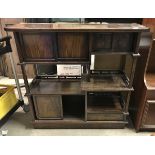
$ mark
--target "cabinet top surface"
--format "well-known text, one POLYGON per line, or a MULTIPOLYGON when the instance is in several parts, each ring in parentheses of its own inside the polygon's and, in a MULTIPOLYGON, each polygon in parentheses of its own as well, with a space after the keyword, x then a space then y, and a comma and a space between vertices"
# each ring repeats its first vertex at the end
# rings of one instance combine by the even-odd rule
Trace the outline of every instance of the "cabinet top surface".
POLYGON ((87 32, 92 31, 98 32, 103 31, 101 32, 112 31, 128 31, 135 32, 144 31, 148 31, 149 29, 149 28, 139 24, 133 23, 129 24, 119 23, 104 23, 100 24, 90 23, 85 24, 83 23, 19 23, 21 24, 12 25, 5 27, 5 30, 8 31, 22 31, 31 30, 48 31, 83 31, 87 32))

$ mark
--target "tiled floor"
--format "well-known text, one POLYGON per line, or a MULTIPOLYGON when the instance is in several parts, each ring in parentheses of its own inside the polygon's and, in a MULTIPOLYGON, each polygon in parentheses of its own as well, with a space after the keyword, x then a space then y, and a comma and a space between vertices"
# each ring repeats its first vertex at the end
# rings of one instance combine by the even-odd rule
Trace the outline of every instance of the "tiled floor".
MULTIPOLYGON (((8 135, 11 136, 50 136, 48 135, 55 136, 148 136, 152 134, 152 132, 142 132, 136 133, 131 123, 124 129, 33 129, 33 128, 30 123, 31 120, 30 113, 24 113, 21 107, 20 107, 10 119, 1 129, 6 128, 8 129, 8 135)), ((14 79, 10 79, 2 77, 0 77, 0 84, 15 84, 14 79)), ((25 104, 26 103, 28 102, 26 97, 24 97, 25 104)), ((25 92, 25 90, 23 87, 22 90, 23 96, 25 92)), ((20 80, 20 83, 23 83, 23 80, 20 80)))

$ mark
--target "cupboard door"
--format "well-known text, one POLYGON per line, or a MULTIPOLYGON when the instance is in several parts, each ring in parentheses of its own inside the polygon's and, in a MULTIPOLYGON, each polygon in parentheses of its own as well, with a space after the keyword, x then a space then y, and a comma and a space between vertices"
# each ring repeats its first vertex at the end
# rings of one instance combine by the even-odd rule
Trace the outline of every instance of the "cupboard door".
POLYGON ((142 120, 142 126, 145 128, 155 128, 155 100, 147 100, 146 103, 144 110, 144 112, 142 120))
POLYGON ((69 32, 62 32, 58 33, 58 59, 63 60, 80 60, 78 61, 84 60, 88 61, 89 59, 89 52, 88 39, 88 35, 87 33, 75 32, 77 33, 69 32))
POLYGON ((55 95, 44 95, 40 96, 38 95, 33 97, 35 105, 35 108, 38 120, 39 119, 62 119, 63 115, 62 117, 62 101, 61 96, 55 95))
POLYGON ((54 44, 55 38, 55 33, 47 33, 41 32, 35 33, 21 33, 19 36, 19 40, 17 40, 23 43, 19 46, 23 46, 25 50, 24 50, 22 54, 23 60, 24 61, 39 61, 54 60, 55 58, 54 52, 55 46, 55 42, 54 44))

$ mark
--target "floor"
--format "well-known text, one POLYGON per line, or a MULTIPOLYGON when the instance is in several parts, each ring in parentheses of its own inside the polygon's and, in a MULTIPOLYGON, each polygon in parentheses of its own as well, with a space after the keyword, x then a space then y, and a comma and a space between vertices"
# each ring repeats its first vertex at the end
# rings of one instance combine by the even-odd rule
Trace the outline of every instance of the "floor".
MULTIPOLYGON (((31 120, 30 113, 27 113, 23 112, 22 108, 20 107, 14 114, 6 124, 0 129, 1 131, 5 129, 9 130, 8 131, 8 136, 149 136, 153 133, 151 132, 142 132, 136 133, 134 129, 131 120, 128 126, 124 129, 33 129, 33 128, 30 123, 31 120)), ((0 84, 15 84, 14 79, 9 79, 5 77, 0 77, 0 84)), ((25 92, 25 88, 22 88, 22 93, 24 97, 25 92)), ((27 99, 25 96, 24 99, 25 103, 28 103, 27 99)), ((20 83, 21 84, 23 84, 23 80, 21 78, 20 83)), ((16 90, 16 93, 18 96, 17 92, 16 90)), ((1 132, 0 134, 1 136, 1 132)))

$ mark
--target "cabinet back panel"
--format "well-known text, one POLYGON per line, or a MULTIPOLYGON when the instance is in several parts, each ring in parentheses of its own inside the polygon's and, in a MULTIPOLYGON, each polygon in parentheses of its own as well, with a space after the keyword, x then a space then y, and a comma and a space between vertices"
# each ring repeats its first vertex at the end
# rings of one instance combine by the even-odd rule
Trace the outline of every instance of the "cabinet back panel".
POLYGON ((99 70, 119 70, 121 65, 121 56, 117 55, 96 55, 95 58, 94 69, 99 70))
POLYGON ((84 116, 85 104, 85 96, 83 95, 63 95, 62 97, 63 111, 64 115, 75 115, 84 116))

